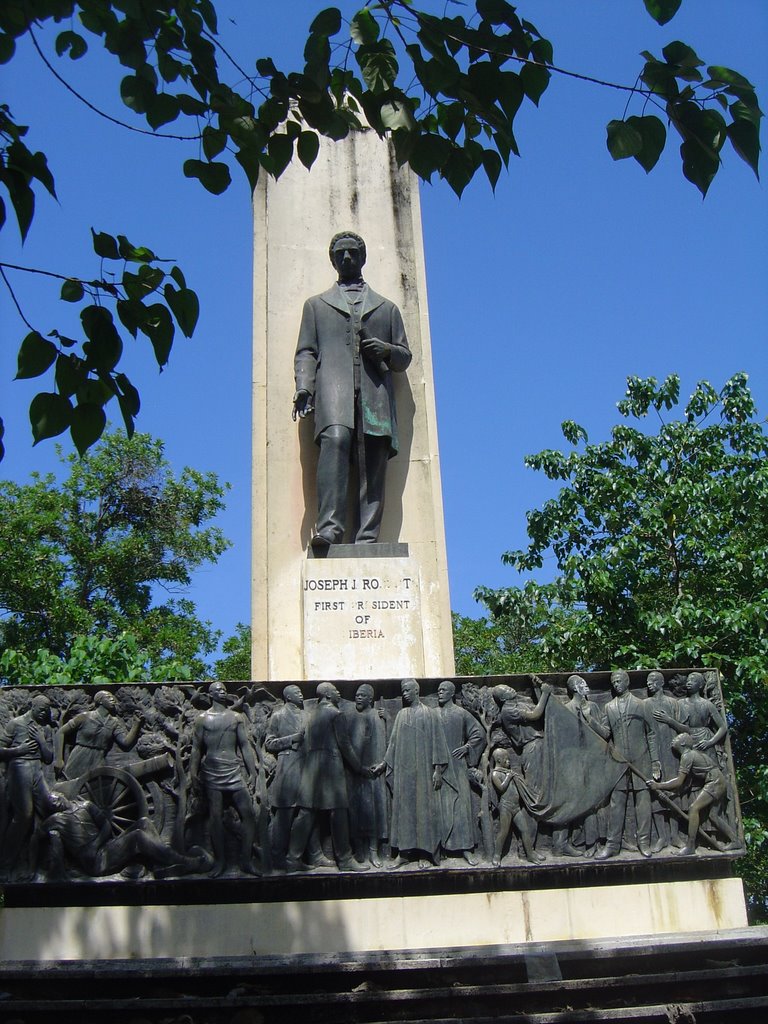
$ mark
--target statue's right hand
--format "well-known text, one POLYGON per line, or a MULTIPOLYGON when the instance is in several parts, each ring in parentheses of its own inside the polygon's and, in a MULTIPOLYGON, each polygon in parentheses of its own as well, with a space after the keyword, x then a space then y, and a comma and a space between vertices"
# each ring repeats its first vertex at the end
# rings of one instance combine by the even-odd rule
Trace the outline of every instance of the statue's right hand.
POLYGON ((314 407, 312 397, 308 391, 302 389, 295 392, 293 399, 293 405, 292 418, 295 422, 297 418, 303 418, 313 411, 314 407))

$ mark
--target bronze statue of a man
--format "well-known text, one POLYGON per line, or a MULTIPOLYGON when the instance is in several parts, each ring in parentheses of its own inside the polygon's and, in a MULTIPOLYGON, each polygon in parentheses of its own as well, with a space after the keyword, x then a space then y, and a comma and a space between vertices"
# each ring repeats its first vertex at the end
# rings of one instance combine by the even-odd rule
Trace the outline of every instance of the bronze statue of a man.
POLYGON ((403 372, 412 360, 399 308, 372 290, 361 277, 366 258, 364 239, 347 230, 333 237, 328 251, 339 280, 329 290, 305 301, 295 359, 294 420, 314 412, 314 438, 320 449, 317 472, 318 512, 312 548, 321 551, 344 540, 350 463, 354 456, 360 480, 355 543, 375 543, 378 539, 384 505, 384 490, 387 460, 398 452, 398 440, 392 372, 403 372))

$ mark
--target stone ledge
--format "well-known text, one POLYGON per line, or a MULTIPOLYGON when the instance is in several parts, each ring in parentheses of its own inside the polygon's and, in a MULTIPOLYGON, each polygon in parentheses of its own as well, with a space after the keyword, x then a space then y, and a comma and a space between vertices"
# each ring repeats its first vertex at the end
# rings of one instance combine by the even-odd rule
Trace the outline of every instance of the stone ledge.
POLYGON ((594 940, 744 927, 747 921, 741 881, 737 879, 625 885, 619 892, 612 886, 587 886, 577 889, 489 892, 454 895, 199 906, 149 906, 5 908, 0 915, 0 960, 82 960, 197 956, 206 957, 281 954, 286 955, 411 950, 570 940, 594 940))

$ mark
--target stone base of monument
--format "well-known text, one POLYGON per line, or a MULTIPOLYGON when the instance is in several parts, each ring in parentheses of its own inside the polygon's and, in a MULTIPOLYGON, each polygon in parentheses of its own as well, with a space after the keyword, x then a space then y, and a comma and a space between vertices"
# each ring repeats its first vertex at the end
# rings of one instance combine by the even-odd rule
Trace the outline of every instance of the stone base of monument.
POLYGON ((502 1020, 508 1024, 550 1024, 580 1021, 663 1022, 667 1024, 744 1024, 763 1019, 768 1003, 768 928, 759 927, 624 939, 538 942, 391 952, 200 957, 178 956, 164 958, 81 962, 13 962, 0 965, 0 985, 4 1000, 0 1018, 32 1024, 54 1020, 59 1024, 81 1024, 85 1021, 140 1021, 146 1024, 183 1020, 189 1024, 339 1024, 386 1021, 479 1024, 502 1020))
MULTIPOLYGON (((209 884, 204 887, 206 903, 196 904, 191 881, 180 887, 180 902, 152 905, 153 889, 145 884, 135 905, 111 901, 127 898, 124 890, 104 884, 83 888, 83 902, 92 901, 91 906, 55 906, 56 889, 46 892, 45 906, 5 907, 0 918, 0 960, 80 961, 132 958, 318 954, 381 951, 402 953, 410 950, 569 940, 590 940, 738 928, 747 925, 741 880, 734 878, 693 878, 683 881, 642 881, 606 884, 573 884, 559 888, 484 886, 473 891, 467 880, 461 892, 409 893, 412 888, 430 889, 421 872, 388 887, 393 894, 377 897, 359 881, 331 875, 301 887, 298 879, 287 880, 280 888, 248 891, 241 883, 222 884, 220 904, 209 884)), ((23 886, 9 888, 7 902, 25 897, 23 886)))

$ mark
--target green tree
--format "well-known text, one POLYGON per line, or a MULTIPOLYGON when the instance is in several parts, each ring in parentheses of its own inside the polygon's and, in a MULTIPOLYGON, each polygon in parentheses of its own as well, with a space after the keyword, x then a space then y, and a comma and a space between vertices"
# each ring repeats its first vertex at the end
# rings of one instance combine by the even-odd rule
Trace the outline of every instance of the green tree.
POLYGON ((165 660, 156 666, 146 651, 142 650, 133 634, 125 632, 114 637, 93 635, 75 637, 70 645, 68 654, 64 656, 55 655, 45 648, 38 649, 32 658, 23 651, 6 648, 0 656, 0 681, 4 685, 94 685, 99 686, 122 682, 171 681, 192 679, 190 667, 176 660, 165 660))
POLYGON ((229 545, 219 528, 207 524, 223 507, 225 488, 213 474, 185 468, 176 476, 164 456, 162 443, 140 433, 130 439, 118 433, 106 435, 91 455, 63 457, 69 475, 59 484, 52 475, 33 474, 30 484, 0 483, 0 644, 34 659, 40 647, 61 658, 70 659, 76 636, 117 637, 126 631, 132 634, 157 673, 165 664, 180 660, 199 678, 208 672, 205 658, 215 649, 219 634, 197 617, 193 603, 183 596, 161 598, 162 593, 182 595, 195 568, 216 560, 229 545))
POLYGON ((520 617, 503 616, 496 619, 484 617, 477 619, 453 612, 452 616, 453 638, 456 672, 460 675, 499 675, 540 670, 537 642, 538 633, 533 624, 520 617))
POLYGON ((572 421, 561 424, 569 452, 546 450, 526 458, 527 465, 564 484, 558 495, 527 515, 529 548, 505 553, 503 561, 524 574, 542 568, 544 556, 553 556, 557 574, 549 583, 528 579, 522 586, 499 589, 478 588, 475 595, 490 609, 494 625, 539 622, 533 641, 540 669, 691 667, 718 667, 722 676, 750 852, 747 876, 753 910, 767 913, 765 864, 768 835, 768 440, 743 373, 736 374, 718 392, 708 382, 700 382, 677 418, 665 417, 679 402, 679 379, 629 378, 627 392, 617 409, 627 422, 613 428, 609 441, 590 444, 585 429, 572 421), (642 422, 650 415, 659 423, 655 434, 642 422))
MULTIPOLYGON (((94 43, 113 55, 126 72, 119 86, 122 103, 148 127, 130 129, 187 142, 195 155, 184 160, 183 173, 215 195, 228 189, 236 163, 253 187, 261 173, 279 177, 295 156, 309 169, 319 151, 319 136, 339 141, 365 120, 381 135, 391 134, 398 160, 426 180, 441 176, 459 196, 480 170, 494 189, 502 169, 519 151, 514 131, 516 114, 525 103, 539 104, 553 74, 573 74, 556 64, 552 43, 505 0, 476 0, 473 6, 423 0, 383 0, 363 7, 347 20, 336 6, 320 10, 310 24, 301 69, 283 71, 268 57, 239 62, 220 39, 216 3, 206 0, 7 0, 0 9, 0 62, 12 60, 18 39, 28 37, 53 74, 76 94, 53 64, 85 58, 94 43), (59 25, 52 54, 46 55, 47 29, 59 25)), ((68 431, 81 454, 101 436, 106 424, 105 405, 116 397, 129 435, 139 408, 139 392, 121 369, 122 331, 148 337, 160 368, 167 363, 178 328, 189 337, 197 321, 197 299, 178 267, 166 273, 152 251, 121 236, 94 231, 94 249, 103 262, 92 281, 46 270, 61 281, 61 299, 83 304, 80 314, 83 340, 41 331, 30 322, 19 353, 19 378, 37 378, 51 371, 54 382, 32 400, 30 414, 36 442, 68 431)), ((683 174, 705 195, 718 170, 727 144, 757 173, 761 114, 753 86, 738 71, 702 61, 688 44, 672 40, 658 57, 646 51, 636 78, 630 84, 602 83, 625 91, 626 110, 607 125, 607 146, 613 159, 634 158, 648 173, 666 145, 668 125, 679 138, 683 174)), ((34 218, 36 189, 57 194, 45 154, 27 147, 28 127, 15 123, 11 109, 0 106, 0 180, 24 238, 34 218)), ((673 18, 682 0, 643 0, 651 17, 662 26, 673 18)), ((0 199, 0 227, 5 221, 5 205, 0 199)))
POLYGON ((214 663, 214 677, 219 680, 226 681, 250 681, 252 676, 251 667, 251 626, 243 623, 237 623, 234 634, 222 643, 222 652, 224 656, 214 663))

